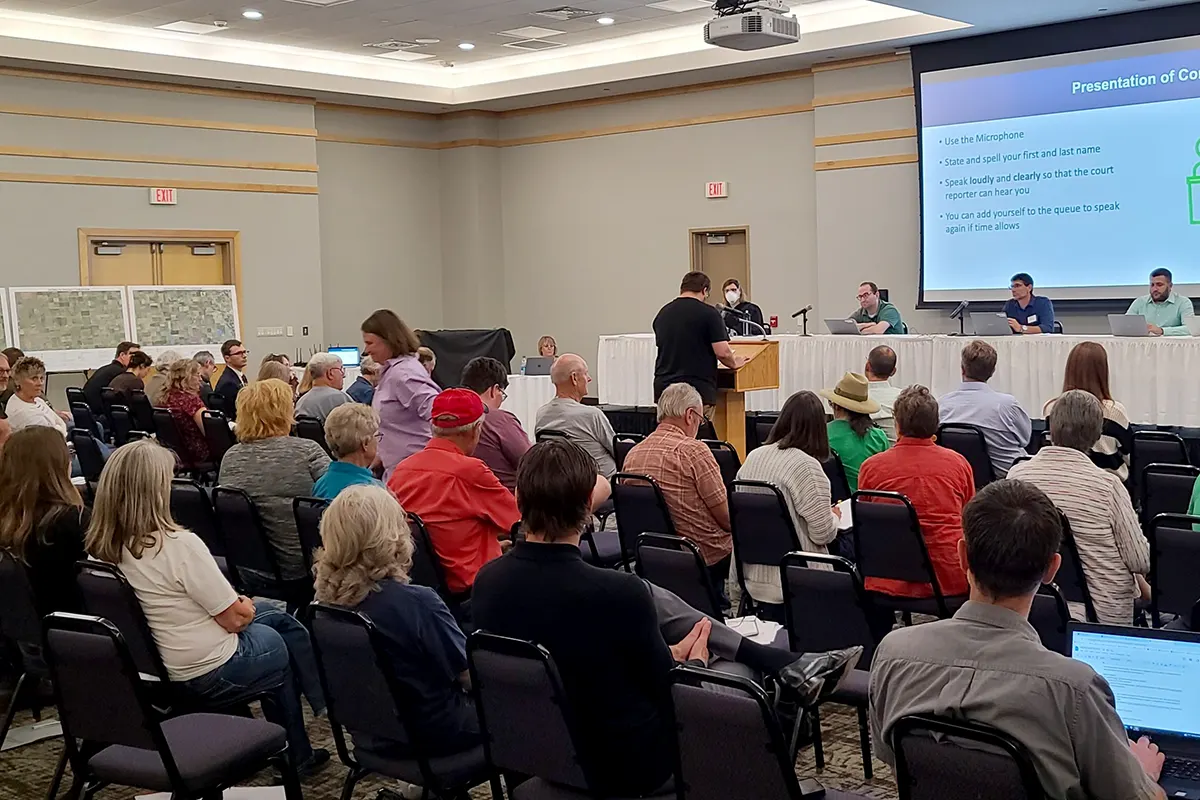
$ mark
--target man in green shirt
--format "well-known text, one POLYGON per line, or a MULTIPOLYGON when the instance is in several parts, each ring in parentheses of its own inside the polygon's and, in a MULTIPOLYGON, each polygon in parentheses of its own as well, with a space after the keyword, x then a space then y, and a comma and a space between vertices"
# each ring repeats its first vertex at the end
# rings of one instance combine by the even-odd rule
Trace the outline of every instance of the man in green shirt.
POLYGON ((1192 300, 1173 291, 1172 273, 1167 268, 1157 268, 1150 274, 1150 293, 1134 300, 1125 314, 1130 315, 1142 315, 1146 318, 1148 333, 1153 336, 1185 336, 1191 334, 1186 322, 1195 316, 1192 300))
POLYGON ((849 318, 857 323, 860 331, 863 335, 888 333, 895 334, 905 334, 907 330, 896 307, 880 298, 877 285, 872 282, 865 282, 859 285, 857 297, 861 308, 849 318))

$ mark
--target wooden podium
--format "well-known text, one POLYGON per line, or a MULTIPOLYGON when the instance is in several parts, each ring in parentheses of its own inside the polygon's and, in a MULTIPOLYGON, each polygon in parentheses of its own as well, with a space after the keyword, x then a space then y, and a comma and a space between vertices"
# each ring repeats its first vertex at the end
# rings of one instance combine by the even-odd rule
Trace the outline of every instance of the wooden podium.
POLYGON ((744 462, 746 455, 745 392, 762 389, 777 389, 779 385, 779 343, 775 340, 730 342, 735 355, 745 357, 748 361, 736 370, 728 369, 723 364, 719 367, 717 381, 719 391, 713 421, 718 438, 728 442, 737 450, 740 459, 744 462))

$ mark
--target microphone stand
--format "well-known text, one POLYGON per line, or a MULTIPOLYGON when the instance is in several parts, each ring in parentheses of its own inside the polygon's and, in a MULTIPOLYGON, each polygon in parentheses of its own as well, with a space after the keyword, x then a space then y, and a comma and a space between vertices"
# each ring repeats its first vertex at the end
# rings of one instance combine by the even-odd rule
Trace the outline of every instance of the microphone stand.
POLYGON ((808 309, 800 311, 802 322, 802 336, 808 337, 809 335, 807 331, 808 315, 808 309))

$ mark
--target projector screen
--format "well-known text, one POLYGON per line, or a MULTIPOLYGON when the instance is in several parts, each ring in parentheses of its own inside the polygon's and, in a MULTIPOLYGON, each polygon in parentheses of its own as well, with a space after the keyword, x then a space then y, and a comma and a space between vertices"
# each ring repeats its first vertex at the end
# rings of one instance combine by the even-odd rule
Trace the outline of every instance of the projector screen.
POLYGON ((1194 37, 920 73, 919 80, 923 228, 922 303, 1006 299, 1012 274, 1030 272, 1038 292, 1055 299, 1098 300, 1128 299, 1147 292, 1150 271, 1161 266, 1172 270, 1177 291, 1200 295, 1200 37, 1194 37))

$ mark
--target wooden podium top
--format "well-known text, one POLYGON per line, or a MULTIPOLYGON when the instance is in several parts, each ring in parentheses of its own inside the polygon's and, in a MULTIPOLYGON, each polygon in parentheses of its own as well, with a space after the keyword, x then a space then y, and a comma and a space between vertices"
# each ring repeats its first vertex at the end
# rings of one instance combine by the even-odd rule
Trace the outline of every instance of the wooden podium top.
POLYGON ((747 358, 747 363, 735 370, 728 369, 723 364, 719 366, 717 381, 719 390, 743 392, 761 389, 779 389, 779 345, 777 341, 765 340, 763 341, 739 341, 730 343, 735 355, 747 358))

